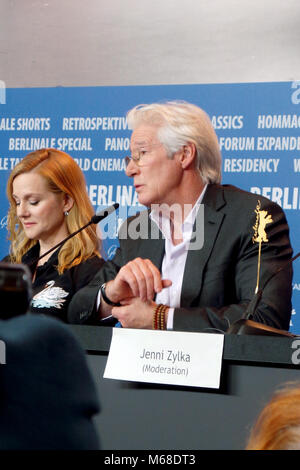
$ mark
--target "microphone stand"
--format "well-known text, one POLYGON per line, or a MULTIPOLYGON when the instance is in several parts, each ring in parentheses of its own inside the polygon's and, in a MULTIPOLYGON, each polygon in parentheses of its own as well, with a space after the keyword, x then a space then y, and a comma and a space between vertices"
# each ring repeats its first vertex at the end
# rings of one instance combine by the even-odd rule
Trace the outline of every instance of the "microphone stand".
POLYGON ((226 332, 226 334, 247 335, 270 336, 276 336, 294 338, 299 336, 294 334, 293 334, 285 330, 278 329, 252 320, 242 318, 232 324, 226 332))
POLYGON ((261 323, 250 320, 250 316, 253 316, 256 309, 260 301, 262 296, 263 290, 272 278, 284 269, 288 265, 294 261, 300 256, 300 252, 291 259, 280 268, 275 271, 266 281, 262 289, 259 290, 254 296, 248 306, 242 318, 236 321, 230 326, 226 332, 226 334, 235 334, 239 335, 244 334, 252 335, 275 336, 287 337, 294 338, 300 336, 291 333, 285 330, 278 329, 261 323))

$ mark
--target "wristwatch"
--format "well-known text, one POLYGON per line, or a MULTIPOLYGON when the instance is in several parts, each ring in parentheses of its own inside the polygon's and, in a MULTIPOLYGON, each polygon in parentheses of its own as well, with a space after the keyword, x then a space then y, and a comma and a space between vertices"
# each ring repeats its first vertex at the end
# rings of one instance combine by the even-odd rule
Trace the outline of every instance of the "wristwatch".
POLYGON ((121 304, 119 303, 112 302, 107 296, 105 291, 106 283, 103 283, 100 288, 101 294, 104 301, 109 305, 117 307, 121 306, 121 304))

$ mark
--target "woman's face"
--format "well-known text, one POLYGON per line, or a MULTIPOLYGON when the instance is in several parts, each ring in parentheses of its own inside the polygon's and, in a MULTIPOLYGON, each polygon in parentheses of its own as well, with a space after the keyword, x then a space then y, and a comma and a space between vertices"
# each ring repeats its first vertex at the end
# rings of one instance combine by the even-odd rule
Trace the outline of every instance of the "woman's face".
POLYGON ((38 240, 43 243, 53 245, 59 242, 68 235, 65 212, 70 209, 72 205, 66 196, 61 193, 56 194, 50 191, 47 185, 45 178, 34 172, 29 172, 16 176, 13 182, 13 197, 16 203, 17 209, 17 215, 23 227, 26 236, 30 239, 38 240))

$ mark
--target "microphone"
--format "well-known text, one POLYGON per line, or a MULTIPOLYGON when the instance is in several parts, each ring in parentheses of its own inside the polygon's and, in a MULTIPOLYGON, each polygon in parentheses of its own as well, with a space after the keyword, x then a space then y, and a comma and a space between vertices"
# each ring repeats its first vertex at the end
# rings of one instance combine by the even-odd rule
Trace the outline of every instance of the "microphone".
MULTIPOLYGON (((88 225, 91 224, 97 224, 112 213, 119 208, 119 204, 118 203, 114 203, 114 204, 110 206, 98 213, 94 215, 88 225)), ((83 228, 85 228, 84 226, 83 228)))
POLYGON ((91 220, 86 224, 74 232, 69 235, 64 239, 56 245, 39 257, 35 259, 31 262, 29 266, 31 266, 50 253, 60 247, 67 241, 92 224, 97 224, 116 210, 118 209, 119 205, 118 203, 114 203, 114 204, 110 206, 98 213, 92 216, 91 220))
POLYGON ((261 299, 263 291, 268 283, 272 280, 271 279, 284 269, 294 261, 300 256, 300 252, 292 258, 274 272, 272 274, 266 281, 261 289, 257 291, 249 304, 241 319, 237 320, 230 326, 226 332, 226 334, 241 334, 277 336, 284 336, 292 338, 298 337, 300 335, 295 335, 287 331, 279 329, 257 322, 250 320, 250 317, 254 315, 256 309, 261 299))

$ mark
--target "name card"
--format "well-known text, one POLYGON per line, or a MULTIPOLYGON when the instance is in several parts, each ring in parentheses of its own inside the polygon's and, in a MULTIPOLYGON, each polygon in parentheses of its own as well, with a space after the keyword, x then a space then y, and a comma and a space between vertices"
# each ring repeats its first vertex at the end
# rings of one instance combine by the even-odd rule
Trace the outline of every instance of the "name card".
POLYGON ((212 388, 219 388, 223 353, 224 335, 203 333, 125 329, 113 328, 112 340, 104 374, 104 378, 141 382, 212 388))

